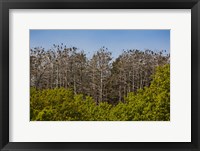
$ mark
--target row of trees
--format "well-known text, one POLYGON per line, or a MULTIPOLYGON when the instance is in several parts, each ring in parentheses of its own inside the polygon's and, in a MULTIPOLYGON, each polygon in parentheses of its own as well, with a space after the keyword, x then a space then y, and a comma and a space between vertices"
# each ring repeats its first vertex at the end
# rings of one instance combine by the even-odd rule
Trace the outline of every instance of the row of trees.
POLYGON ((30 73, 31 81, 30 85, 38 90, 39 89, 51 89, 58 88, 62 87, 67 89, 71 89, 75 95, 80 93, 84 96, 91 96, 95 100, 96 104, 104 101, 112 104, 116 104, 122 101, 123 103, 125 97, 127 97, 130 92, 135 92, 139 89, 143 89, 146 85, 148 87, 150 84, 152 79, 151 75, 155 72, 155 68, 169 63, 170 56, 166 54, 162 51, 157 53, 150 50, 143 51, 137 50, 129 50, 125 51, 117 58, 113 60, 111 52, 109 52, 107 48, 103 47, 93 54, 93 55, 89 60, 84 52, 85 51, 80 51, 75 47, 68 48, 62 44, 60 45, 53 45, 52 49, 48 50, 44 50, 44 48, 37 47, 30 50, 30 73))
POLYGON ((155 73, 152 77, 152 80, 149 87, 144 87, 143 89, 139 89, 135 92, 129 92, 127 96, 124 98, 125 102, 120 102, 115 105, 110 104, 107 102, 100 102, 97 106, 94 100, 91 96, 86 96, 85 98, 83 94, 74 94, 74 91, 68 88, 41 89, 31 88, 30 107, 30 119, 33 121, 37 120, 38 121, 169 121, 170 119, 170 68, 169 64, 165 64, 167 65, 157 67, 155 73))

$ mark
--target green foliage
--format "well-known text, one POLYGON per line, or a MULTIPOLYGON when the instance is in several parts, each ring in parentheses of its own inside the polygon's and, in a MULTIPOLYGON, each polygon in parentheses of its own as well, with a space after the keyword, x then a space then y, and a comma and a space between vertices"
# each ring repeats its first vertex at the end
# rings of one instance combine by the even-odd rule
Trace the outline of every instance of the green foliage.
POLYGON ((72 90, 63 88, 48 89, 40 90, 36 90, 35 88, 31 88, 30 92, 31 96, 30 101, 30 109, 31 115, 30 117, 32 121, 169 121, 170 119, 170 65, 168 64, 161 67, 157 67, 156 73, 152 77, 152 81, 149 87, 145 87, 144 89, 140 89, 136 92, 130 92, 126 98, 125 96, 125 102, 120 102, 116 105, 112 105, 106 102, 102 102, 97 105, 92 97, 81 94, 74 94, 72 90))

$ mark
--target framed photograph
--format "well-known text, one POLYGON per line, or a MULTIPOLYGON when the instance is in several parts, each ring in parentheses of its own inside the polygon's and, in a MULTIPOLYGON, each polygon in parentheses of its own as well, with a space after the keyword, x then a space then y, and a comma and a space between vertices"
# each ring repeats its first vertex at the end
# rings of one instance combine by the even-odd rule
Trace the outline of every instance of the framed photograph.
POLYGON ((200 4, 198 0, 123 0, 94 1, 82 0, 78 1, 62 0, 0 0, 0 31, 1 35, 0 44, 0 123, 0 150, 87 150, 165 150, 200 150, 200 119, 200 105, 198 91, 200 85, 199 80, 199 38, 200 34, 199 27, 200 4))

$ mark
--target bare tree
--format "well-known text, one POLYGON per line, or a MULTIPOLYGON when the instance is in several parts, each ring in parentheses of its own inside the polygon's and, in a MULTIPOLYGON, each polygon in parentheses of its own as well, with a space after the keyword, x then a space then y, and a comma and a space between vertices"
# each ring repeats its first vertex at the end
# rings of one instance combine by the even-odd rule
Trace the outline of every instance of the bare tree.
POLYGON ((120 101, 124 101, 124 97, 128 96, 128 93, 137 91, 138 89, 142 89, 149 86, 152 79, 151 75, 155 72, 155 68, 162 65, 166 64, 170 62, 170 55, 164 51, 156 52, 149 50, 144 51, 136 50, 135 49, 131 50, 124 51, 114 60, 112 60, 111 55, 107 48, 103 47, 93 54, 90 60, 86 56, 85 52, 82 49, 81 51, 75 47, 68 47, 62 44, 60 45, 56 45, 54 44, 52 48, 48 50, 45 50, 41 47, 37 47, 30 50, 30 86, 39 89, 43 89, 48 88, 52 89, 56 87, 60 87, 69 88, 73 90, 75 94, 81 93, 85 95, 88 95, 93 97, 97 104, 100 102, 105 101, 115 104, 120 101))

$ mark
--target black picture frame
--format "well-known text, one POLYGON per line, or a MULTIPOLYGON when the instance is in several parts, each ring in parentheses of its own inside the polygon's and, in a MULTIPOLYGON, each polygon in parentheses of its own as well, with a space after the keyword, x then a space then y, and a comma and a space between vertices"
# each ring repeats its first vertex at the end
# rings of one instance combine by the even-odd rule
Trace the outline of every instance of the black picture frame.
POLYGON ((200 94, 198 91, 200 87, 200 51, 200 4, 199 0, 94 0, 32 0, 0 0, 0 70, 0 148, 2 151, 29 150, 72 150, 76 151, 83 150, 137 150, 144 151, 148 150, 179 151, 200 151, 200 101, 199 103, 200 94), (55 142, 51 143, 45 142, 40 143, 38 142, 30 143, 32 142, 9 142, 9 9, 191 9, 191 45, 192 55, 191 62, 192 66, 191 79, 192 88, 191 90, 192 98, 191 96, 192 104, 191 112, 192 117, 191 128, 192 126, 191 135, 192 137, 191 142, 136 142, 131 143, 129 142, 85 142, 55 142))

